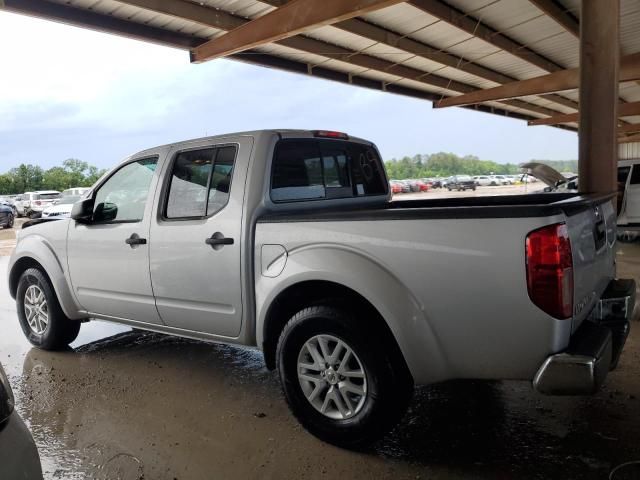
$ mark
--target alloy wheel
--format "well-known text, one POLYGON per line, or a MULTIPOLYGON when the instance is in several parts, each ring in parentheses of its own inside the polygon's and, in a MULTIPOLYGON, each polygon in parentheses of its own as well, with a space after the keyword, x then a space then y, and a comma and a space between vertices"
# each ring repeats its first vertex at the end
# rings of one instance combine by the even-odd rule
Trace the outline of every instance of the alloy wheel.
POLYGON ((302 347, 299 353, 297 368, 299 382, 303 392, 310 404, 319 412, 325 416, 335 420, 341 420, 351 418, 361 411, 367 398, 367 377, 364 365, 350 346, 343 340, 331 335, 321 334, 310 338, 302 347))
POLYGON ((29 286, 25 292, 24 301, 25 315, 30 328, 36 335, 41 335, 45 332, 49 322, 48 304, 44 293, 40 286, 34 284, 29 286))

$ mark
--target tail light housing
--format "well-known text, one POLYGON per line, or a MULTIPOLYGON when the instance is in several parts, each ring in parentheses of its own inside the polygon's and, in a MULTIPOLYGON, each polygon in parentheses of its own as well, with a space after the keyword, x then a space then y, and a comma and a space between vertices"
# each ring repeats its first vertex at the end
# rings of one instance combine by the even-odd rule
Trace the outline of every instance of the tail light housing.
POLYGON ((41 201, 38 200, 38 201, 33 202, 36 204, 34 205, 39 205, 37 206, 41 205, 41 201))
POLYGON ((336 139, 348 140, 349 139, 349 135, 345 133, 336 131, 320 130, 314 130, 312 132, 315 137, 333 138, 336 139))
POLYGON ((560 319, 571 318, 573 310, 573 292, 574 288, 573 275, 573 266, 571 245, 566 224, 558 223, 541 228, 529 233, 526 239, 526 261, 528 294, 534 304, 553 317, 560 319))

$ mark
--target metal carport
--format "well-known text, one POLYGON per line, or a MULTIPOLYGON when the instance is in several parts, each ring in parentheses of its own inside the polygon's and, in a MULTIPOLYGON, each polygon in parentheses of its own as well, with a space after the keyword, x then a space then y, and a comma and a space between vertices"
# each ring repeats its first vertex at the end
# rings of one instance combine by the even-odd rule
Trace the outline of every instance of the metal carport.
POLYGON ((428 100, 436 107, 458 106, 527 121, 533 126, 543 124, 580 131, 579 167, 580 187, 586 191, 610 192, 616 190, 616 165, 618 154, 626 157, 640 154, 640 3, 635 0, 309 0, 204 0, 196 3, 189 0, 0 0, 0 5, 6 10, 188 50, 194 63, 224 56, 250 63, 428 100))

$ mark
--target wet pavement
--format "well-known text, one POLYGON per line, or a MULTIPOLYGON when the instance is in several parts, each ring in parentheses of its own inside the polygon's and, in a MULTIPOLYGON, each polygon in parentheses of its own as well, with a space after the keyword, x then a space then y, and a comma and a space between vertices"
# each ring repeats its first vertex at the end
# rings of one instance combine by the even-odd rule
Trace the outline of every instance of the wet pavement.
MULTIPOLYGON (((14 301, 8 296, 5 273, 8 257, 0 255, 0 358, 14 387, 18 411, 30 427, 39 448, 46 479, 268 479, 327 478, 370 479, 519 478, 606 479, 620 465, 640 460, 640 324, 636 321, 618 370, 609 375, 605 388, 594 397, 545 397, 534 392, 526 382, 454 382, 418 390, 409 412, 397 429, 367 452, 348 452, 323 443, 306 433, 288 412, 275 374, 265 369, 261 354, 253 350, 168 337, 101 322, 84 323, 80 336, 67 352, 46 352, 29 347, 17 323, 14 301)), ((618 258, 620 273, 640 277, 640 244, 624 245, 618 258)), ((640 479, 640 466, 633 464, 619 468, 611 479, 640 479)))

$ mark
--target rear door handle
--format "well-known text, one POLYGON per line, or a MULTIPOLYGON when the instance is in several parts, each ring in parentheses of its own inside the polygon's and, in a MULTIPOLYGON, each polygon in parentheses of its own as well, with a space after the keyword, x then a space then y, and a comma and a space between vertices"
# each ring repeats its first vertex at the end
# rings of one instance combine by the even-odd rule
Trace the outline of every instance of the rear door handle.
POLYGON ((138 234, 135 233, 125 240, 125 243, 133 247, 133 246, 140 245, 144 245, 148 242, 145 238, 141 238, 138 234))
POLYGON ((211 246, 217 250, 221 248, 225 245, 234 245, 234 238, 225 237, 221 232, 216 232, 209 238, 205 239, 205 243, 211 246))

